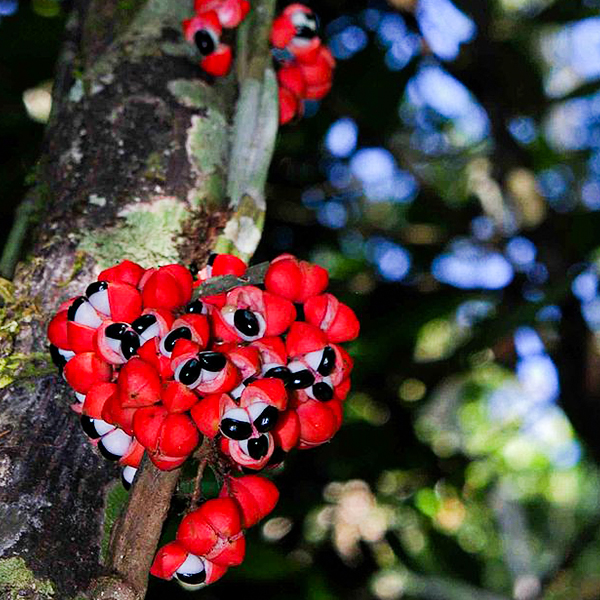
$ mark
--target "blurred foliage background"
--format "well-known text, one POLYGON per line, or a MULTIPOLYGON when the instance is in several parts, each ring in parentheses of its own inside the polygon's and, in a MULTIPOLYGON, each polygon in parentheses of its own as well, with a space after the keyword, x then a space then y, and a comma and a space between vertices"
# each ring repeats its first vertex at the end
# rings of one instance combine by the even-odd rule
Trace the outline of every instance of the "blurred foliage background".
MULTIPOLYGON (((321 0, 313 5, 322 18, 323 33, 339 62, 333 91, 321 104, 308 103, 304 120, 281 130, 270 177, 268 218, 257 261, 287 250, 330 268, 333 290, 361 316, 362 334, 349 348, 356 362, 344 427, 329 445, 290 456, 277 479, 282 499, 273 515, 249 533, 247 560, 217 584, 196 594, 208 600, 243 593, 250 597, 298 599, 583 600, 600 598, 600 302, 597 273, 600 260, 600 0, 395 0, 370 2, 321 0)), ((3 239, 36 157, 50 107, 52 68, 59 49, 67 8, 58 0, 0 0, 0 223, 3 239)), ((174 597, 173 585, 154 581, 149 598, 174 597)))

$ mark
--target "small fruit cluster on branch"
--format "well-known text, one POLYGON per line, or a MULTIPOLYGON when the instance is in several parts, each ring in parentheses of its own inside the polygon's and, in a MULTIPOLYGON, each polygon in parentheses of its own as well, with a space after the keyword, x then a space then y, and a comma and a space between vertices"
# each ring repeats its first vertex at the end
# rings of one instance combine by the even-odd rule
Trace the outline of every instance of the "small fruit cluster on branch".
POLYGON ((186 40, 195 45, 201 56, 200 65, 203 70, 214 76, 224 76, 229 72, 232 60, 231 46, 220 42, 223 29, 235 29, 245 18, 250 8, 248 0, 194 0, 195 16, 188 20, 183 21, 183 29, 186 40))
POLYGON ((258 522, 273 510, 278 500, 279 494, 274 484, 268 479, 255 475, 247 475, 239 478, 227 477, 218 498, 207 500, 198 508, 189 512, 182 520, 177 531, 176 540, 165 545, 158 551, 150 572, 157 577, 165 579, 175 579, 186 588, 193 589, 212 583, 221 577, 229 567, 241 564, 245 554, 245 542, 244 531, 258 522))
MULTIPOLYGON (((274 21, 270 37, 278 70, 280 124, 288 123, 296 117, 302 116, 304 100, 321 100, 331 88, 335 60, 318 35, 317 16, 307 7, 297 2, 288 6, 274 21)), ((183 29, 186 40, 195 45, 201 56, 200 65, 203 70, 214 76, 223 76, 229 72, 232 61, 231 47, 220 42, 223 28, 235 28, 245 19, 250 7, 248 0, 195 0, 195 16, 183 22, 183 29)))
POLYGON ((279 85, 280 124, 284 124, 296 117, 302 116, 304 100, 321 100, 331 89, 335 61, 328 47, 323 44, 318 34, 317 19, 315 14, 306 6, 297 3, 288 6, 273 24, 270 39, 274 48, 283 51, 276 54, 279 65, 277 76, 279 85))
POLYGON ((131 484, 145 451, 157 468, 167 471, 181 466, 196 450, 195 458, 211 468, 222 483, 221 500, 210 500, 184 518, 174 543, 162 549, 152 572, 161 577, 197 580, 201 569, 206 584, 243 559, 243 530, 267 514, 276 502, 277 490, 271 482, 259 476, 234 478, 232 474, 277 467, 292 448, 308 449, 329 441, 342 424, 342 403, 348 394, 353 360, 339 344, 357 337, 360 325, 353 311, 326 291, 329 276, 324 268, 285 254, 271 262, 264 276, 264 286, 246 285, 246 264, 232 255, 214 255, 195 281, 187 268, 176 264, 147 269, 127 260, 102 272, 83 294, 62 304, 47 328, 52 357, 79 400, 72 407, 80 415, 83 429, 104 456, 123 465, 123 481, 127 488, 131 484), (231 275, 238 284, 218 286, 221 275, 231 275), (218 292, 201 296, 199 290, 216 287, 218 292))

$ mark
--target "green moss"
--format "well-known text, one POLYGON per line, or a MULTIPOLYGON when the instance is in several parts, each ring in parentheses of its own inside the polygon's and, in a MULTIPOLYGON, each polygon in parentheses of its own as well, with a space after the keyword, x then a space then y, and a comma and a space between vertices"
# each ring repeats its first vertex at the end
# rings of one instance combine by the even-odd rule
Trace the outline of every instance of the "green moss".
POLYGON ((6 357, 0 357, 0 389, 1 389, 17 381, 27 381, 35 378, 56 372, 56 367, 52 364, 50 356, 47 352, 36 352, 31 354, 13 353, 6 357))
POLYGON ((153 152, 146 158, 146 169, 144 173, 144 177, 151 180, 166 181, 166 167, 163 154, 159 152, 153 152))
POLYGON ((109 543, 112 527, 126 504, 128 499, 128 493, 119 481, 109 489, 106 495, 105 500, 103 531, 103 538, 101 544, 101 557, 103 562, 107 561, 109 543))
POLYGON ((178 262, 178 255, 176 250, 177 238, 181 234, 182 224, 187 215, 186 205, 174 198, 167 197, 151 203, 132 204, 121 212, 124 221, 115 226, 101 231, 90 231, 85 234, 80 243, 78 249, 91 255, 101 269, 107 268, 125 259, 132 260, 147 268, 153 266, 178 262))
POLYGON ((12 282, 4 278, 0 277, 0 308, 14 301, 14 286, 12 282))
POLYGON ((36 593, 36 597, 53 598, 55 593, 54 586, 50 580, 40 580, 36 579, 33 573, 27 566, 24 560, 19 557, 14 557, 0 560, 0 592, 6 592, 7 596, 1 596, 10 600, 17 600, 26 596, 27 592, 36 593))
POLYGON ((49 354, 45 352, 37 352, 29 354, 17 353, 13 352, 15 340, 22 326, 30 323, 35 320, 41 320, 42 316, 36 303, 28 299, 15 302, 13 285, 7 280, 0 278, 0 389, 18 380, 27 380, 54 372, 49 354))

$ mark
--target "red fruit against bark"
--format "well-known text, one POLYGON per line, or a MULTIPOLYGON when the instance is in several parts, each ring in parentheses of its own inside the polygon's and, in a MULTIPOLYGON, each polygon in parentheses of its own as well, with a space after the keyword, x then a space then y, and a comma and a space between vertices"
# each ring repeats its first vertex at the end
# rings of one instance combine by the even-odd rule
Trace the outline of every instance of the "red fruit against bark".
POLYGON ((67 328, 67 310, 61 310, 54 316, 48 325, 47 333, 50 343, 58 348, 66 350, 70 350, 70 346, 68 341, 67 328))
POLYGON ((321 294, 326 288, 328 284, 328 273, 324 268, 306 261, 302 261, 291 255, 285 254, 273 260, 265 276, 265 286, 268 291, 298 303, 304 303, 308 298, 321 294))
POLYGON ((177 341, 184 340, 194 342, 198 347, 198 351, 204 350, 208 345, 210 338, 210 327, 208 319, 205 315, 192 313, 186 314, 174 321, 168 333, 161 338, 160 345, 160 351, 166 356, 170 356, 177 341))
POLYGON ((143 278, 140 283, 144 308, 160 308, 169 310, 173 310, 183 306, 189 302, 191 298, 193 280, 189 270, 182 266, 177 264, 172 264, 158 268, 143 278))
POLYGON ((86 395, 95 384, 110 381, 112 377, 112 367, 107 363, 101 359, 93 352, 84 352, 78 354, 68 361, 64 368, 64 377, 71 387, 77 392, 86 395))
POLYGON ((354 312, 347 306, 339 301, 331 294, 327 293, 311 298, 305 303, 304 308, 305 317, 307 322, 312 324, 324 331, 329 341, 337 343, 351 341, 357 337, 360 329, 360 324, 354 312))
MULTIPOLYGON (((283 88, 292 94, 297 99, 301 99, 305 97, 306 89, 306 83, 300 67, 294 63, 288 63, 280 68, 277 74, 278 83, 280 88, 283 88)), ((292 255, 283 255, 287 257, 292 255)))
POLYGON ((280 336, 272 336, 270 337, 266 337, 251 343, 251 346, 257 348, 260 354, 260 359, 262 364, 260 373, 264 375, 270 368, 286 365, 288 358, 284 342, 280 336))
POLYGON ((218 351, 226 353, 231 361, 241 374, 241 379, 244 380, 257 374, 260 370, 261 366, 260 355, 257 347, 236 345, 230 349, 216 347, 218 351))
POLYGON ((86 295, 90 303, 98 313, 111 320, 117 322, 125 322, 130 323, 139 317, 142 311, 142 299, 140 293, 135 286, 126 283, 105 281, 97 281, 89 285, 86 290, 86 295))
POLYGON ((156 369, 150 364, 144 361, 139 357, 132 357, 121 369, 117 383, 119 392, 119 399, 122 407, 127 408, 134 408, 148 406, 158 403, 160 400, 162 387, 160 377, 156 369))
POLYGON ((109 398, 104 405, 102 411, 102 420, 116 425, 132 437, 133 434, 133 418, 138 408, 123 408, 120 403, 118 392, 117 390, 116 393, 109 398))
POLYGON ((179 467, 184 464, 188 457, 187 456, 179 457, 171 457, 163 455, 159 453, 149 454, 149 457, 152 463, 159 469, 164 471, 168 471, 173 470, 179 467))
POLYGON ((266 336, 280 335, 285 332, 295 318, 296 312, 294 305, 288 300, 261 290, 254 286, 243 286, 234 289, 227 294, 226 304, 221 308, 211 307, 210 311, 214 333, 217 340, 227 342, 254 341, 266 336))
POLYGON ((231 67, 232 59, 232 52, 230 46, 220 43, 212 53, 200 60, 200 67, 208 73, 216 77, 221 77, 227 75, 231 67))
POLYGON ((120 263, 101 272, 98 277, 98 281, 111 281, 130 284, 136 288, 145 271, 145 269, 136 263, 128 260, 125 260, 120 263))
POLYGON ((119 461, 119 464, 123 466, 130 466, 137 469, 140 465, 143 457, 144 452, 144 448, 138 441, 134 439, 126 452, 119 461))
POLYGON ((245 408, 257 403, 264 403, 268 405, 273 406, 279 411, 286 410, 288 397, 284 384, 280 379, 270 378, 260 379, 249 384, 242 393, 240 401, 240 407, 245 408))
POLYGON ((185 414, 169 414, 163 423, 160 435, 159 448, 159 452, 166 457, 184 457, 189 455, 198 445, 200 438, 198 430, 189 416, 185 414))
POLYGON ((87 393, 82 408, 82 414, 94 419, 102 419, 108 422, 113 422, 106 419, 102 416, 103 410, 107 402, 116 394, 117 388, 116 383, 104 382, 95 384, 87 393))
POLYGON ((300 434, 300 422, 296 410, 289 409, 280 415, 276 425, 272 432, 275 445, 287 453, 298 445, 300 434))
POLYGON ((256 434, 251 438, 243 440, 235 440, 224 437, 220 439, 219 443, 221 451, 232 459, 239 466, 257 470, 264 468, 268 463, 272 455, 275 448, 273 436, 269 433, 265 433, 257 436, 256 434), (259 454, 261 455, 255 457, 251 456, 250 443, 260 438, 263 440, 263 446, 266 442, 266 449, 259 454))
POLYGON ((162 354, 160 350, 160 341, 158 338, 154 337, 145 342, 139 349, 137 354, 143 361, 151 365, 158 372, 161 379, 166 380, 172 378, 173 374, 171 367, 171 362, 170 358, 162 354))
POLYGON ((173 324, 174 319, 170 310, 147 308, 142 311, 141 316, 131 323, 133 329, 140 337, 142 344, 151 339, 156 338, 160 339, 169 332, 173 324))
MULTIPOLYGON (((198 556, 206 556, 213 560, 210 556, 224 541, 234 539, 241 531, 241 517, 237 503, 229 498, 215 498, 207 501, 197 509, 187 514, 181 522, 177 532, 177 540, 190 552, 198 556)), ((222 560, 217 564, 223 564, 222 560)))
POLYGON ((229 398, 226 394, 214 394, 207 396, 194 405, 190 412, 191 416, 201 433, 212 439, 216 436, 219 430, 220 419, 222 412, 222 407, 229 398))
POLYGON ((232 497, 238 504, 242 520, 242 526, 246 529, 256 524, 272 511, 277 503, 279 498, 279 493, 274 483, 267 478, 256 475, 248 475, 238 478, 230 477, 223 486, 219 495, 221 497, 232 497))
POLYGON ((157 452, 160 440, 160 434, 164 423, 169 413, 163 406, 150 406, 137 409, 133 419, 133 429, 134 435, 141 445, 145 447, 149 452, 153 453, 157 452))
POLYGON ((196 394, 196 393, 184 385, 176 381, 170 381, 163 386, 162 402, 166 409, 171 413, 183 413, 189 410, 201 400, 196 394))
POLYGON ((196 589, 214 582, 224 575, 228 568, 220 565, 216 565, 205 557, 199 557, 189 552, 176 540, 165 545, 159 550, 151 567, 150 572, 154 576, 165 579, 170 579, 174 577, 179 580, 182 585, 188 589, 196 589), (190 580, 195 581, 190 575, 200 574, 204 569, 204 578, 202 582, 198 584, 193 583, 189 584, 190 580))
POLYGON ((96 331, 94 338, 94 350, 107 362, 114 365, 121 365, 127 362, 132 356, 136 354, 140 346, 140 339, 138 335, 128 323, 106 320, 102 324, 96 331))
POLYGON ((334 398, 328 402, 321 402, 317 400, 310 399, 296 407, 296 412, 298 416, 300 425, 299 448, 304 449, 313 447, 329 441, 335 434, 338 430, 341 424, 342 411, 339 401, 334 398))
POLYGON ((171 367, 174 373, 174 379, 201 394, 218 394, 231 391, 240 383, 240 373, 226 355, 218 352, 208 351, 198 352, 199 345, 187 340, 178 340, 173 349, 171 360, 171 367))
POLYGON ((212 264, 212 276, 233 275, 237 277, 242 277, 245 273, 248 265, 238 257, 230 254, 218 254, 215 258, 212 264))
POLYGON ((307 7, 297 2, 286 7, 281 15, 276 18, 273 23, 270 38, 271 44, 278 48, 285 48, 299 59, 312 60, 321 44, 321 40, 317 35, 317 24, 315 14, 307 7))
POLYGON ((225 28, 236 28, 243 20, 250 9, 250 3, 246 0, 195 0, 195 10, 198 15, 207 11, 216 11, 221 26, 225 28))
POLYGON ((178 541, 173 541, 160 548, 156 556, 150 569, 150 573, 157 577, 165 579, 171 579, 177 570, 183 563, 187 557, 188 552, 178 541))
POLYGON ((286 124, 293 120, 297 116, 301 116, 303 111, 302 103, 298 96, 297 96, 287 88, 279 86, 278 91, 279 117, 279 124, 282 125, 286 124))
POLYGON ((323 98, 329 91, 332 85, 333 70, 335 66, 335 61, 329 49, 325 46, 320 46, 317 51, 315 56, 311 57, 310 61, 304 61, 300 62, 300 66, 306 85, 306 89, 304 98, 310 100, 318 100, 323 98))
POLYGON ((295 321, 291 326, 286 337, 286 350, 289 357, 294 358, 321 349, 327 345, 327 337, 324 332, 314 325, 305 322, 295 321))

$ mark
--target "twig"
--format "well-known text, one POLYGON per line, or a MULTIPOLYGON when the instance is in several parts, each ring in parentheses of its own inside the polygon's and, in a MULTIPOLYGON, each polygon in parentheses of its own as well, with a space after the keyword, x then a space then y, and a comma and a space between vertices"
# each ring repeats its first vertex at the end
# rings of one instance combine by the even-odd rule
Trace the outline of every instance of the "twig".
POLYGON ((18 206, 15 212, 15 218, 3 251, 0 260, 0 275, 8 279, 12 279, 16 265, 21 255, 23 245, 25 241, 30 225, 39 209, 39 193, 37 189, 33 189, 18 206))
POLYGON ((202 497, 202 490, 201 488, 204 471, 208 462, 208 458, 206 457, 200 461, 197 472, 194 482, 194 486, 191 498, 190 505, 190 509, 192 510, 198 506, 202 497))
MULTIPOLYGON (((150 568, 158 543, 162 529, 180 473, 180 469, 169 471, 159 471, 145 455, 131 489, 128 504, 113 528, 109 549, 107 564, 109 571, 116 572, 142 599, 145 594, 150 568)), ((92 600, 107 598, 105 589, 98 582, 92 593, 92 600)), ((114 584, 115 580, 111 578, 110 585, 114 584)))
POLYGON ((193 299, 220 294, 231 290, 239 286, 252 285, 258 285, 263 283, 265 275, 270 263, 264 262, 252 266, 247 269, 243 277, 237 277, 233 275, 228 275, 211 278, 196 288, 193 293, 193 299))

